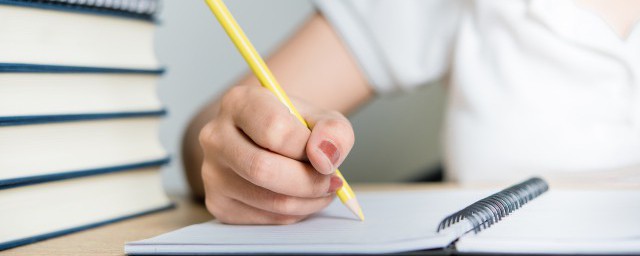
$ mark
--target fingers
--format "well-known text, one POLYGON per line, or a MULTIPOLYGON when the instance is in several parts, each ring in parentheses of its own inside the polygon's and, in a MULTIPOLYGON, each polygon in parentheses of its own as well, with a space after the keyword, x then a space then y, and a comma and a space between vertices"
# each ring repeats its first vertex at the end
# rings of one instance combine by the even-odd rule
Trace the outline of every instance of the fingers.
POLYGON ((255 208, 233 199, 215 195, 208 195, 206 199, 206 206, 210 213, 219 221, 223 223, 230 224, 257 225, 265 225, 270 224, 283 225, 295 223, 307 217, 306 215, 296 216, 298 215, 286 215, 269 212, 255 208))
POLYGON ((226 188, 222 194, 230 198, 259 209, 270 212, 285 215, 296 215, 301 216, 308 215, 321 210, 333 201, 334 194, 328 193, 324 197, 314 198, 303 198, 279 194, 255 185, 241 178, 233 172, 229 171, 222 174, 225 175, 225 186, 226 188))
POLYGON ((216 132, 202 132, 201 142, 205 148, 205 159, 215 158, 219 162, 234 171, 243 178, 257 186, 262 187, 276 193, 299 197, 315 198, 324 197, 330 192, 332 176, 323 175, 319 173, 310 165, 260 148, 236 128, 231 125, 221 124, 212 124, 220 127, 210 128, 216 132), (208 151, 216 153, 208 155, 208 151))
POLYGON ((316 212, 330 204, 333 199, 333 195, 322 198, 314 199, 304 199, 281 195, 275 193, 256 186, 252 184, 243 184, 244 180, 238 176, 231 170, 217 167, 213 165, 204 163, 202 175, 205 181, 206 203, 208 209, 220 222, 231 224, 288 224, 297 222, 316 212))
POLYGON ((335 193, 342 185, 342 181, 335 175, 330 175, 342 162, 353 146, 354 138, 353 131, 348 120, 339 113, 321 110, 300 102, 294 103, 310 125, 311 131, 303 125, 267 90, 259 87, 239 86, 226 93, 222 100, 217 116, 202 129, 199 137, 204 155, 202 173, 207 201, 207 208, 221 222, 233 224, 287 224, 299 221, 307 216, 324 208, 333 200, 335 193))
POLYGON ((301 160, 306 160, 305 147, 309 136, 311 132, 308 128, 297 120, 282 103, 278 101, 274 95, 266 89, 258 87, 248 88, 242 86, 234 92, 229 93, 240 94, 234 97, 240 99, 233 103, 238 110, 234 112, 232 117, 235 124, 259 146, 290 158, 301 160))
POLYGON ((294 104, 308 123, 312 131, 302 125, 289 111, 285 106, 281 103, 267 89, 256 87, 240 86, 228 93, 227 107, 236 110, 231 113, 235 125, 243 131, 254 143, 275 153, 297 160, 309 160, 314 168, 322 174, 331 174, 342 163, 353 146, 354 140, 353 128, 347 118, 338 112, 332 111, 327 111, 311 107, 303 102, 294 100, 294 104))

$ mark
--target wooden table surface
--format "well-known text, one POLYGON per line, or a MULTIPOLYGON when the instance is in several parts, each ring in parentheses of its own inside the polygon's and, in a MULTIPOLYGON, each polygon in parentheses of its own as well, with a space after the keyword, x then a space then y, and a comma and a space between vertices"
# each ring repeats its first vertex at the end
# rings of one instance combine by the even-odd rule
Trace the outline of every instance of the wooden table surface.
MULTIPOLYGON (((193 224, 204 222, 212 218, 204 206, 184 197, 172 197, 178 206, 174 209, 119 222, 92 229, 71 234, 0 252, 0 255, 124 255, 124 244, 129 241, 134 241, 148 238, 193 224)), ((430 184, 379 184, 357 185, 353 188, 358 191, 375 190, 396 190, 450 188, 455 186, 451 184, 434 183, 430 184)))

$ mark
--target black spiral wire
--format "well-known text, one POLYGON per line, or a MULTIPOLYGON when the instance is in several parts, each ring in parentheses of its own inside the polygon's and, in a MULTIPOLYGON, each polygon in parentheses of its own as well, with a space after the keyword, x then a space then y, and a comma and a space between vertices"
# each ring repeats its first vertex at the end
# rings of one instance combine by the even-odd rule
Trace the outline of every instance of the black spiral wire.
POLYGON ((534 177, 523 182, 512 186, 476 202, 461 210, 445 218, 438 226, 437 230, 438 232, 464 219, 470 221, 473 227, 474 233, 478 232, 489 227, 533 199, 547 191, 549 187, 547 183, 542 178, 534 177))

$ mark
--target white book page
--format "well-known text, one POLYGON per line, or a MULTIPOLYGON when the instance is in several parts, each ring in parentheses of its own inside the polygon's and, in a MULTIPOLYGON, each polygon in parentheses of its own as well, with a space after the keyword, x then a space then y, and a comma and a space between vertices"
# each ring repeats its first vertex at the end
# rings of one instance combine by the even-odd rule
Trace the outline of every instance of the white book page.
POLYGON ((386 253, 447 247, 457 236, 453 233, 436 233, 436 228, 441 220, 452 213, 490 194, 495 191, 464 190, 462 191, 442 190, 383 192, 357 193, 367 219, 362 223, 356 218, 337 200, 322 212, 300 223, 282 226, 242 226, 226 225, 213 221, 191 226, 146 240, 129 243, 124 247, 127 254, 147 254, 151 253, 170 254, 237 253, 386 253))
POLYGON ((463 252, 548 253, 563 253, 580 254, 597 253, 601 254, 622 253, 640 253, 640 191, 628 189, 611 191, 599 190, 552 190, 540 196, 491 227, 475 235, 469 234, 461 238, 456 244, 456 249, 463 252))
POLYGON ((167 206, 171 203, 164 193, 161 183, 160 166, 135 170, 77 178, 0 190, 0 211, 2 215, 0 222, 0 249, 17 241, 31 237, 44 235, 131 215, 167 206))
POLYGON ((167 153, 159 141, 159 117, 141 117, 139 118, 123 118, 96 120, 87 120, 80 122, 58 122, 34 125, 2 126, 0 129, 0 180, 51 174, 72 171, 84 170, 130 164, 157 160, 167 157, 167 153))
POLYGON ((0 35, 4 38, 0 42, 0 63, 21 63, 76 66, 145 69, 156 69, 160 66, 154 51, 154 23, 133 19, 125 19, 103 15, 91 15, 80 13, 61 11, 54 11, 37 8, 26 8, 18 6, 1 5, 0 16, 2 20, 0 24, 0 35))
POLYGON ((131 74, 95 73, 88 74, 78 73, 0 73, 0 117, 17 116, 44 115, 79 114, 119 112, 136 112, 161 110, 163 106, 158 97, 156 92, 159 76, 155 75, 131 74))

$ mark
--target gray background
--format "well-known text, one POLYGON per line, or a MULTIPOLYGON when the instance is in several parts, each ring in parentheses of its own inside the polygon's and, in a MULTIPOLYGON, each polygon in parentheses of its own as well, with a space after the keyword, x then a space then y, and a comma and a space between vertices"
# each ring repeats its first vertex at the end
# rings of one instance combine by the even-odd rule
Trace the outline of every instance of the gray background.
MULTIPOLYGON (((181 138, 188 121, 201 105, 220 92, 247 70, 245 64, 202 0, 189 1, 165 0, 160 17, 160 25, 156 34, 156 51, 160 60, 168 69, 159 86, 160 99, 169 107, 169 114, 161 128, 161 140, 172 155, 173 162, 163 170, 164 185, 170 193, 185 193, 187 186, 184 178, 179 151, 181 138)), ((356 143, 350 155, 340 169, 351 183, 363 182, 404 181, 421 174, 424 170, 438 162, 441 156, 439 135, 444 101, 444 90, 439 86, 432 86, 400 95, 382 96, 350 117, 356 133, 356 143)), ((266 55, 293 32, 314 10, 310 2, 302 0, 227 0, 228 6, 260 53, 266 55)))

